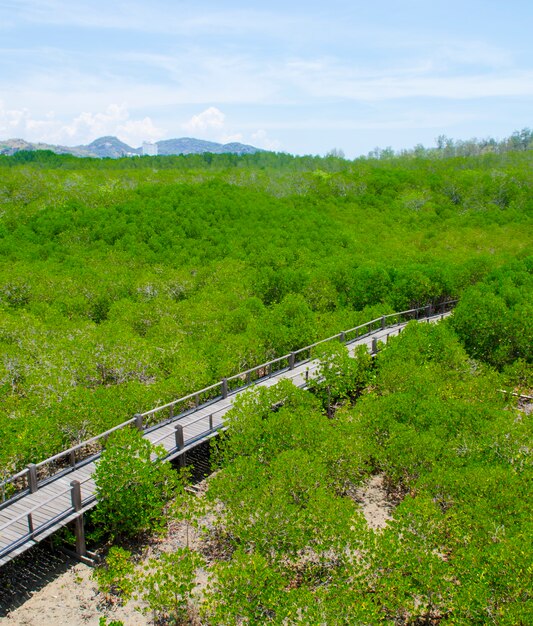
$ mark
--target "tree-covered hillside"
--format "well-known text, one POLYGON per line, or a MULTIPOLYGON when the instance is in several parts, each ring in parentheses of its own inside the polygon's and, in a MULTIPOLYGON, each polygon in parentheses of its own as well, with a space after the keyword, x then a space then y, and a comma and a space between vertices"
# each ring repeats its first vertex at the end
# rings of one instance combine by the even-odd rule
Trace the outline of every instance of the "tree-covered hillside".
MULTIPOLYGON (((338 158, 294 157, 264 153, 249 155, 200 155, 109 160, 86 159, 35 152, 0 158, 0 468, 5 474, 120 422, 136 412, 174 398, 271 357, 385 313, 457 296, 503 265, 524 260, 531 252, 531 211, 533 204, 533 153, 525 151, 475 157, 344 161, 338 158)), ((494 357, 493 363, 501 369, 518 355, 527 361, 532 355, 519 346, 530 286, 523 279, 511 288, 496 280, 471 295, 464 321, 482 299, 487 321, 506 308, 513 311, 517 346, 494 357)), ((474 357, 487 349, 471 338, 466 345, 474 357)))

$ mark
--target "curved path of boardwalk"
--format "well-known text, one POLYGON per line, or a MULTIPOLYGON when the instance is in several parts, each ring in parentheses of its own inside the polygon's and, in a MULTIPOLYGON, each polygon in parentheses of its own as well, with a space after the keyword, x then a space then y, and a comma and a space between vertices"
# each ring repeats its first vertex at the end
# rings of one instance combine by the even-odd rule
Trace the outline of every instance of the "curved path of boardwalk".
POLYGON ((214 436, 224 427, 224 416, 231 408, 236 397, 250 386, 271 386, 283 379, 290 379, 296 386, 304 388, 318 366, 318 361, 312 358, 315 347, 329 341, 343 341, 352 355, 358 346, 366 345, 372 354, 376 353, 379 341, 386 342, 389 336, 397 335, 410 320, 435 322, 448 315, 456 302, 445 302, 435 310, 429 306, 382 317, 266 363, 163 406, 141 414, 106 432, 35 465, 30 466, 0 484, 3 493, 12 494, 0 504, 0 565, 6 563, 70 522, 75 521, 77 551, 80 557, 86 553, 83 529, 83 513, 96 504, 93 472, 108 435, 121 428, 136 427, 142 430, 144 437, 166 449, 168 460, 179 458, 184 463, 187 451, 214 436))

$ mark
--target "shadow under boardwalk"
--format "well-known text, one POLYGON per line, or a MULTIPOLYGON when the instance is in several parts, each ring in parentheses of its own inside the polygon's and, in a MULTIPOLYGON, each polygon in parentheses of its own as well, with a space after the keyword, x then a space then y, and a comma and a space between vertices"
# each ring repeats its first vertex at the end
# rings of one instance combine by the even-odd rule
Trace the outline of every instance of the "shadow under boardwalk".
POLYGON ((36 592, 40 590, 78 562, 60 551, 51 547, 46 541, 31 548, 0 568, 0 618, 5 617, 12 611, 25 603, 36 592))

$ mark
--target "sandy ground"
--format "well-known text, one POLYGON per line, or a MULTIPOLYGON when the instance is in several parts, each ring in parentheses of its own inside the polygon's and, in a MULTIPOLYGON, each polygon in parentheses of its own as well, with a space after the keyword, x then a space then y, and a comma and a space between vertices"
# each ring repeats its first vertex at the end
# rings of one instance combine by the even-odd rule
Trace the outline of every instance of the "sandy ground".
MULTIPOLYGON (((144 615, 137 610, 140 602, 130 601, 124 606, 110 605, 98 590, 96 584, 92 579, 93 568, 38 547, 33 556, 28 551, 23 562, 12 568, 9 563, 0 573, 0 625, 9 626, 98 626, 100 617, 105 615, 109 620, 121 620, 127 626, 145 626, 153 623, 148 615, 144 615), (11 585, 18 590, 11 595, 5 592, 6 585, 11 585)), ((354 491, 353 497, 360 505, 369 526, 375 529, 383 528, 391 517, 393 506, 388 500, 381 475, 371 477, 366 485, 354 491)), ((167 537, 148 544, 143 553, 144 560, 159 554, 186 545, 187 531, 185 523, 171 523, 167 537)), ((202 538, 198 531, 189 527, 189 546, 198 549, 202 538)), ((207 581, 207 573, 200 569, 197 580, 197 589, 201 592, 207 581)))
POLYGON ((355 490, 354 496, 354 500, 360 504, 364 516, 369 527, 377 530, 385 527, 387 523, 392 517, 392 513, 394 506, 389 500, 384 485, 384 475, 375 475, 363 486, 355 490))
POLYGON ((41 626, 58 626, 62 625, 81 626, 98 626, 100 616, 104 615, 111 619, 120 620, 129 625, 150 625, 149 619, 136 611, 132 603, 124 607, 118 607, 110 608, 103 605, 104 598, 100 595, 92 578, 92 568, 81 563, 73 564, 64 572, 41 589, 37 591, 22 605, 0 619, 0 623, 8 625, 41 626))
MULTIPOLYGON (((36 583, 27 585, 25 597, 15 598, 12 603, 13 609, 0 619, 0 624, 7 626, 19 625, 24 626, 98 626, 100 617, 104 616, 110 620, 121 620, 127 626, 144 626, 153 623, 150 615, 143 615, 138 609, 143 607, 142 602, 132 600, 122 607, 117 603, 110 603, 109 599, 99 592, 96 583, 92 578, 93 568, 65 557, 55 576, 50 575, 43 585, 36 583)), ((185 523, 172 523, 167 536, 159 540, 155 540, 145 547, 142 556, 144 562, 163 552, 168 552, 186 545, 188 535, 190 548, 198 548, 201 538, 198 531, 192 528, 187 529, 185 523)), ((203 570, 199 570, 197 578, 197 593, 207 584, 207 573, 203 570)), ((49 556, 45 554, 39 557, 45 559, 49 556)))

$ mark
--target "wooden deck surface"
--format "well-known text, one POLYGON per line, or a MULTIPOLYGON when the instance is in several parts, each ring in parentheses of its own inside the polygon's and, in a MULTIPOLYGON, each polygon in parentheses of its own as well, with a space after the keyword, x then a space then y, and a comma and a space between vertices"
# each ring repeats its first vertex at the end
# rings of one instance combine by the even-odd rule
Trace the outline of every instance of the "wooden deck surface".
MULTIPOLYGON (((47 537, 95 505, 95 484, 91 477, 98 460, 74 467, 71 472, 64 474, 39 488, 35 493, 28 494, 0 509, 0 566, 47 537), (79 481, 81 485, 82 508, 78 511, 74 510, 71 497, 71 481, 79 481), (32 514, 33 534, 30 530, 28 515, 32 514)), ((168 453, 168 459, 173 459, 213 436, 223 427, 225 414, 230 410, 236 397, 244 392, 246 388, 229 395, 225 398, 205 406, 200 406, 195 410, 184 415, 175 417, 171 423, 165 423, 143 434, 147 439, 164 447, 168 453), (182 425, 184 445, 180 450, 176 446, 176 425, 182 425)), ((284 379, 289 379, 298 387, 306 388, 307 376, 311 378, 319 363, 315 360, 296 365, 294 369, 275 374, 254 384, 269 387, 284 379)), ((365 345, 371 348, 372 340, 386 341, 387 336, 397 335, 407 323, 401 323, 383 330, 379 330, 352 342, 347 346, 352 356, 356 346, 365 345)), ((443 315, 436 315, 426 320, 433 322, 442 319, 443 315)))

